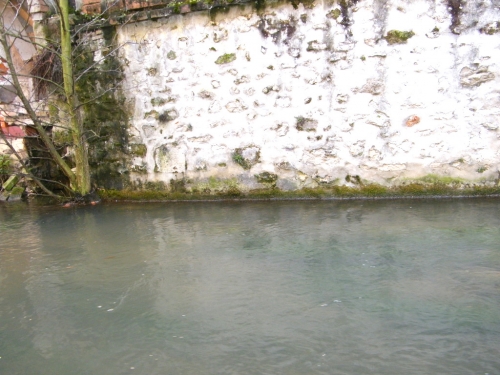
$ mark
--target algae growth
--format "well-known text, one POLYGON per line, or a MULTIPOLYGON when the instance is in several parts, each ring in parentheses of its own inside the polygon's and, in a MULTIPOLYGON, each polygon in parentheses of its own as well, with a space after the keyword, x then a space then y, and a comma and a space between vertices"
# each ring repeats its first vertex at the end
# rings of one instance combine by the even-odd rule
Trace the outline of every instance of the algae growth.
POLYGON ((388 43, 389 45, 400 44, 406 44, 408 40, 409 39, 411 38, 416 34, 412 31, 408 31, 390 30, 384 38, 388 43))
POLYGON ((478 183, 451 178, 446 176, 428 175, 412 180, 403 181, 398 186, 385 186, 380 184, 367 182, 353 176, 349 175, 349 181, 354 186, 340 185, 331 185, 311 187, 288 191, 282 190, 276 187, 277 176, 268 172, 262 172, 254 177, 266 187, 257 189, 247 190, 235 179, 222 180, 211 176, 207 181, 194 184, 183 182, 182 189, 175 188, 153 189, 144 188, 124 190, 100 190, 99 194, 103 200, 120 200, 124 201, 133 200, 142 201, 203 200, 240 199, 276 200, 311 199, 383 199, 406 198, 469 197, 500 196, 500 187, 497 181, 493 181, 478 183))

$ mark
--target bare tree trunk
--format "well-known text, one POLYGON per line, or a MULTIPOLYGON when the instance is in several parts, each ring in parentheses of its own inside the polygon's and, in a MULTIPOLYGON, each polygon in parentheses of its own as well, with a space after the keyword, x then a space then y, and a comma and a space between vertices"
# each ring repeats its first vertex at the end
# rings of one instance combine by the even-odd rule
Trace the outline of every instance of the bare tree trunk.
POLYGON ((58 0, 58 10, 60 18, 61 44, 61 57, 63 76, 64 102, 63 109, 67 116, 68 128, 72 136, 76 170, 76 174, 57 151, 50 137, 45 130, 34 109, 32 104, 24 92, 19 80, 19 74, 15 68, 11 52, 11 47, 18 36, 10 30, 6 29, 3 18, 0 16, 0 43, 5 51, 7 63, 9 68, 11 81, 22 104, 29 116, 42 141, 47 148, 54 162, 58 165, 69 180, 71 189, 82 196, 88 194, 91 188, 89 163, 88 158, 88 146, 83 127, 83 123, 74 86, 74 78, 72 62, 72 52, 73 52, 69 21, 69 7, 68 0, 58 0))
POLYGON ((88 158, 88 147, 83 127, 83 122, 81 116, 77 98, 75 94, 73 69, 72 60, 72 42, 70 33, 69 18, 69 7, 68 0, 59 0, 61 40, 61 56, 63 72, 63 79, 66 102, 66 109, 69 119, 69 125, 73 139, 73 145, 75 154, 76 174, 77 185, 73 188, 82 195, 87 195, 90 191, 90 174, 88 158))

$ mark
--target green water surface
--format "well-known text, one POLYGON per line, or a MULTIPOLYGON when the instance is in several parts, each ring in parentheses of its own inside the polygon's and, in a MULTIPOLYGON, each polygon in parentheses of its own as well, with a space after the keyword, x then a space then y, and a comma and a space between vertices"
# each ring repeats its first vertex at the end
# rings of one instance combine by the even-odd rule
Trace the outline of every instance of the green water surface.
POLYGON ((500 199, 474 199, 466 200, 335 201, 136 204, 106 205, 65 209, 21 204, 0 205, 0 375, 138 374, 142 375, 265 374, 287 375, 326 374, 371 375, 500 374, 500 199))

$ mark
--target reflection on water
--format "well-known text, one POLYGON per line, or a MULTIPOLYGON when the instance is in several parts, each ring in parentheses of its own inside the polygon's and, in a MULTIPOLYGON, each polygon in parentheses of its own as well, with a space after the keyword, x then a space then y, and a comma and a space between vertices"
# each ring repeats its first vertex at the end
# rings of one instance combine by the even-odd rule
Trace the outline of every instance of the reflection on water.
POLYGON ((109 205, 66 210, 18 205, 0 205, 0 374, 111 374, 429 374, 446 373, 497 374, 500 364, 498 353, 500 346, 500 229, 499 202, 495 200, 305 202, 109 205))

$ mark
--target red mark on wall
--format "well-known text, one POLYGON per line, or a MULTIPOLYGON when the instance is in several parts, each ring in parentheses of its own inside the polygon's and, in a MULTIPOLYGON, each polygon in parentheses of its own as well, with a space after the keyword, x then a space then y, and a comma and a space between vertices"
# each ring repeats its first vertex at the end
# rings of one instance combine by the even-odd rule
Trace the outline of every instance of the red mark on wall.
POLYGON ((10 125, 5 121, 4 117, 0 116, 0 131, 6 136, 12 138, 22 138, 26 136, 25 130, 20 126, 14 125, 10 125))
POLYGON ((0 75, 6 75, 9 71, 9 69, 7 65, 7 61, 4 58, 0 57, 0 75))

